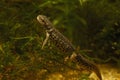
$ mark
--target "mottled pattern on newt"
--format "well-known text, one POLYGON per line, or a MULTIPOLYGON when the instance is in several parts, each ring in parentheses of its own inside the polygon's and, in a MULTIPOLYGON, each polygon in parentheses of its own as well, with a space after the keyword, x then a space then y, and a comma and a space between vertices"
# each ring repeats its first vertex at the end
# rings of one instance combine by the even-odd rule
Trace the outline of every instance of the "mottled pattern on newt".
POLYGON ((90 71, 94 71, 100 80, 102 80, 101 74, 97 66, 92 62, 83 57, 81 54, 77 54, 74 47, 70 41, 62 34, 55 28, 54 27, 47 17, 43 15, 39 15, 38 14, 37 19, 41 25, 43 25, 46 32, 46 38, 43 43, 42 48, 44 47, 47 42, 47 41, 50 37, 51 42, 53 42, 58 49, 62 51, 70 54, 71 55, 71 59, 75 62, 76 62, 81 65, 85 67, 84 68, 90 71))

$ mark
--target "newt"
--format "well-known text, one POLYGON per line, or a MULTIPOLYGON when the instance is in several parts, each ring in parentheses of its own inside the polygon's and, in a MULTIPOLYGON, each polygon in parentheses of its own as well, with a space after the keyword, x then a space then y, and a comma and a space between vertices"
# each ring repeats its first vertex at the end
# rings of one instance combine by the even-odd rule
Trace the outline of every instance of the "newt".
POLYGON ((102 77, 99 69, 96 65, 96 64, 82 56, 81 54, 77 53, 75 48, 71 42, 61 33, 55 28, 51 22, 46 16, 42 15, 38 15, 37 18, 38 22, 43 26, 45 27, 43 27, 46 32, 46 37, 43 43, 42 48, 43 50, 43 48, 47 42, 49 38, 50 40, 50 41, 54 43, 57 48, 61 51, 66 53, 70 53, 71 54, 70 59, 74 60, 73 61, 78 63, 79 64, 84 66, 84 68, 92 72, 93 72, 98 76, 99 80, 102 80, 102 77))

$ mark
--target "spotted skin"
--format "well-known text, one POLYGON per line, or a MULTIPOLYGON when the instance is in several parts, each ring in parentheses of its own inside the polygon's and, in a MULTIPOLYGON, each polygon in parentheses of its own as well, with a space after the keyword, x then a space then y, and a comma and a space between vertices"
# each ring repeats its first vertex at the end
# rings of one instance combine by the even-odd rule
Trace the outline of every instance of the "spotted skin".
POLYGON ((71 42, 62 34, 56 29, 54 28, 52 24, 46 16, 42 15, 38 15, 37 17, 37 21, 38 20, 40 24, 44 26, 43 28, 45 29, 47 35, 46 39, 43 44, 45 45, 47 42, 48 36, 50 38, 51 42, 53 42, 58 49, 63 52, 68 53, 71 55, 71 59, 75 62, 77 62, 81 67, 81 65, 86 69, 92 72, 92 71, 95 72, 99 79, 100 80, 102 80, 101 74, 98 68, 95 63, 92 62, 83 57, 81 54, 77 54, 75 51, 75 49, 71 42))

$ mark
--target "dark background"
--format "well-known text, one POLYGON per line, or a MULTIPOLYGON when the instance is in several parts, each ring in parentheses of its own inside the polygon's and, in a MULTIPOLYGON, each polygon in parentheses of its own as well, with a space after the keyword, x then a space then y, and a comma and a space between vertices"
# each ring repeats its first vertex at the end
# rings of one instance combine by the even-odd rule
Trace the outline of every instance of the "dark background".
POLYGON ((69 39, 79 51, 82 54, 87 58, 97 63, 105 64, 109 63, 113 64, 120 65, 120 8, 120 1, 118 0, 1 0, 0 5, 0 67, 0 73, 1 79, 12 79, 10 80, 17 79, 28 79, 28 76, 34 76, 32 80, 36 78, 37 79, 45 79, 45 75, 59 70, 54 67, 58 66, 57 67, 63 68, 64 64, 63 65, 64 59, 63 61, 64 54, 58 51, 50 42, 45 46, 44 50, 41 50, 41 46, 43 41, 45 37, 45 32, 42 27, 35 18, 40 14, 48 16, 51 21, 55 27, 69 39), (37 72, 42 69, 46 69, 48 73, 42 73, 44 74, 37 72), (39 73, 39 77, 38 78, 37 73, 39 73), (22 75, 23 72, 25 76, 22 75))

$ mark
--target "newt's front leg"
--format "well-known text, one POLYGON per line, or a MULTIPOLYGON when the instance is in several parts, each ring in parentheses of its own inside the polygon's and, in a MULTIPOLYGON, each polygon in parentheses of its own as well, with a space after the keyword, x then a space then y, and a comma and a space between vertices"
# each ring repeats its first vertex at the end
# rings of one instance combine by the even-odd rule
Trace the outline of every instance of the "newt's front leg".
POLYGON ((46 33, 46 37, 44 41, 43 42, 41 50, 42 49, 43 49, 45 45, 48 41, 50 35, 47 31, 46 33))

